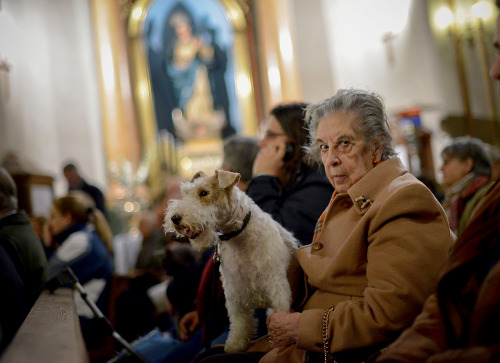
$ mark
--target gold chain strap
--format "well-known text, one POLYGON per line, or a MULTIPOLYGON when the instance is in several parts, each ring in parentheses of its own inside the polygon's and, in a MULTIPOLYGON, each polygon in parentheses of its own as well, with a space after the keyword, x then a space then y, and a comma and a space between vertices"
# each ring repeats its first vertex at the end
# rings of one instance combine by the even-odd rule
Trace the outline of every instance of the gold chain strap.
POLYGON ((326 310, 323 316, 323 341, 324 351, 325 363, 327 363, 331 361, 333 361, 333 356, 330 352, 330 344, 328 336, 329 315, 334 309, 334 307, 330 307, 330 308, 326 310))

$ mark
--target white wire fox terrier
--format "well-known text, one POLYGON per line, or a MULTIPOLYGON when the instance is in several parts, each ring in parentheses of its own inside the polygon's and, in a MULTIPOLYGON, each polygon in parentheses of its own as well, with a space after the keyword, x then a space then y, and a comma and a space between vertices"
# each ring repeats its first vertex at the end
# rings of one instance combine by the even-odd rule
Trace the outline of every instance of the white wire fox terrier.
POLYGON ((241 174, 219 170, 209 177, 202 172, 196 173, 190 182, 182 183, 181 188, 182 199, 169 202, 164 221, 165 231, 174 231, 179 235, 188 237, 194 248, 201 249, 216 245, 216 255, 220 255, 220 267, 230 324, 230 331, 225 346, 225 352, 240 352, 248 347, 257 327, 257 321, 254 317, 254 308, 270 308, 276 312, 290 310, 292 295, 287 276, 287 269, 293 265, 297 266, 294 256, 298 243, 292 234, 275 221, 269 214, 264 212, 242 191, 236 186, 241 174))

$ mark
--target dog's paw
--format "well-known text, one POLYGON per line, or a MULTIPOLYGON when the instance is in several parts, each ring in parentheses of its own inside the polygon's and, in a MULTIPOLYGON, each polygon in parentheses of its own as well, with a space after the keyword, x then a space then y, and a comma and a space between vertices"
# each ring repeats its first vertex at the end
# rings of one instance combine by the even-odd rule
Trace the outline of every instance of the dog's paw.
POLYGON ((229 337, 227 341, 226 341, 224 349, 226 353, 236 353, 244 351, 248 348, 250 342, 246 340, 241 340, 229 339, 229 337))

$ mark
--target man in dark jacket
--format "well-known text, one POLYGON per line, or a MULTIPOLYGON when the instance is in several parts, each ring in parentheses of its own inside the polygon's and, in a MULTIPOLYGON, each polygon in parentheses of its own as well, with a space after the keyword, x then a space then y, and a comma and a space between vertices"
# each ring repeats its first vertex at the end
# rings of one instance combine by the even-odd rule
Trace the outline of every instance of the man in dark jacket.
POLYGON ((100 189, 93 185, 87 183, 85 179, 81 177, 77 168, 73 163, 69 163, 64 166, 63 171, 66 178, 68 182, 68 191, 73 191, 78 190, 82 191, 90 196, 94 202, 97 209, 98 209, 106 216, 106 212, 104 196, 100 189))
POLYGON ((18 211, 17 192, 14 181, 5 169, 0 167, 0 244, 8 254, 17 270, 24 284, 24 293, 26 305, 24 308, 25 315, 34 303, 48 278, 48 266, 42 244, 31 225, 27 214, 23 211, 18 211))

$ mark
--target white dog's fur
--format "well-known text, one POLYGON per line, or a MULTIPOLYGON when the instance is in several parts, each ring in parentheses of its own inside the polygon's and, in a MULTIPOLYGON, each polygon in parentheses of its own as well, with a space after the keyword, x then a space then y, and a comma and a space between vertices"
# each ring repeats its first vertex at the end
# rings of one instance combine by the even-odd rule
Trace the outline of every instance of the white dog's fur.
POLYGON ((240 230, 249 211, 251 216, 246 227, 236 236, 227 240, 220 241, 220 267, 230 324, 230 331, 225 346, 226 352, 238 352, 246 349, 256 329, 256 320, 253 314, 255 308, 270 308, 276 311, 289 311, 291 303, 291 292, 287 277, 287 269, 298 246, 297 240, 268 214, 264 212, 243 192, 235 186, 240 178, 240 174, 218 170, 214 176, 208 177, 202 172, 198 172, 191 181, 181 185, 182 199, 171 201, 167 209, 164 226, 166 231, 174 231, 180 235, 188 237, 195 248, 202 249, 210 246, 219 241, 216 231, 225 234, 240 230))

